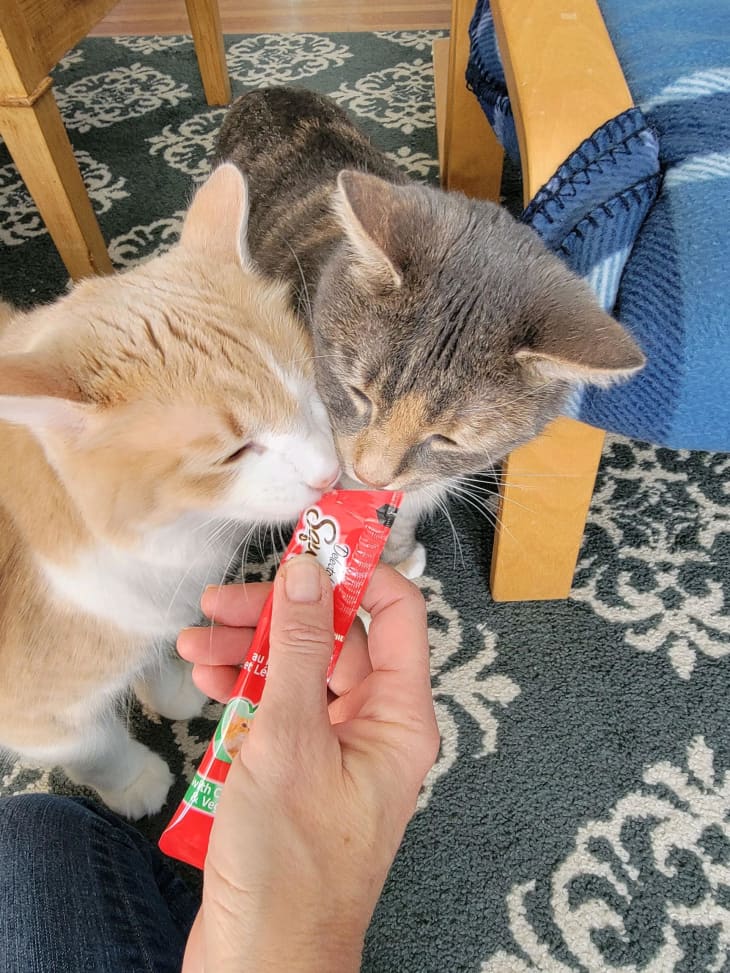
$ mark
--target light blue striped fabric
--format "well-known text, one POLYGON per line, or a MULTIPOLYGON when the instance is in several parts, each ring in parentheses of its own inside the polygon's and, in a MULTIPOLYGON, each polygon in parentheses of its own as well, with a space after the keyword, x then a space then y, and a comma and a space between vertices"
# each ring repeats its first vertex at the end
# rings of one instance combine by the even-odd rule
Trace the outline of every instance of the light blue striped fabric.
MULTIPOLYGON (((579 273, 590 281, 602 303, 631 330, 648 356, 647 368, 628 384, 609 390, 589 390, 573 398, 571 414, 603 428, 673 447, 730 450, 730 110, 730 4, 724 0, 598 0, 637 108, 612 120, 576 150, 532 202, 522 217, 579 273), (652 208, 652 200, 659 190, 656 151, 665 180, 652 208)), ((472 47, 467 79, 510 155, 519 152, 487 0, 479 0, 471 27, 472 47)))

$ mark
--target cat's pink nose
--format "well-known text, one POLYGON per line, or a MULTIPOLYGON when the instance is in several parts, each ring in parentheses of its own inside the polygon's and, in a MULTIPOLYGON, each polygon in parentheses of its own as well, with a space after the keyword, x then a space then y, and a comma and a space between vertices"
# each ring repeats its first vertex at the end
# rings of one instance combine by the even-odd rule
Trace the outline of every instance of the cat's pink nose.
POLYGON ((340 477, 341 472, 338 466, 327 475, 326 474, 321 478, 313 482, 308 482, 307 485, 313 489, 318 491, 325 492, 336 484, 340 477))
POLYGON ((357 480, 365 486, 374 489, 380 489, 385 487, 389 481, 386 479, 375 479, 364 476, 356 466, 353 470, 354 475, 357 480))

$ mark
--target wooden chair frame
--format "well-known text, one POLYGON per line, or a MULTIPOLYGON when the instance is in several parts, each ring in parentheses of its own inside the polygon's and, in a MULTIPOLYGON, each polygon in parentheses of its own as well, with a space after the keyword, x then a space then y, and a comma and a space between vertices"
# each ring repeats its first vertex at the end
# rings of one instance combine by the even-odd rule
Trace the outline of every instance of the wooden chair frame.
MULTIPOLYGON (((525 204, 529 201, 572 151, 604 122, 633 106, 632 99, 596 1, 592 0, 491 0, 491 8, 519 141, 525 204)), ((541 436, 510 454, 504 465, 490 577, 492 597, 498 601, 561 599, 569 596, 604 440, 604 431, 571 419, 561 418, 550 424, 541 436)), ((467 89, 464 79, 469 51, 468 27, 474 10, 474 0, 453 0, 451 37, 434 42, 437 123, 442 187, 480 198, 499 201, 503 153, 474 95, 467 89)))
MULTIPOLYGON (((53 94, 49 72, 63 54, 77 43, 113 7, 115 0, 0 0, 0 132, 71 277, 76 279, 95 273, 112 272, 111 263, 53 94)), ((185 0, 206 98, 209 104, 226 104, 230 99, 230 85, 226 66, 217 0, 185 0)))

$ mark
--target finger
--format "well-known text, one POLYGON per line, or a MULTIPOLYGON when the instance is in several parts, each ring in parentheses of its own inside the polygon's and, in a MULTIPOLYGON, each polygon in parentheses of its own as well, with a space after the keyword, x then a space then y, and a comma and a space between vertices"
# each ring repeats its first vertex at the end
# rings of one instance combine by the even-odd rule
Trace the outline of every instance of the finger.
POLYGON ((396 672, 403 681, 413 680, 430 685, 430 675, 427 620, 425 601, 418 588, 391 567, 380 563, 376 569, 363 599, 362 606, 371 616, 368 638, 369 652, 373 670, 396 672))
POLYGON ((206 627, 183 629, 178 636, 177 648, 181 657, 190 662, 209 666, 222 665, 239 665, 244 659, 253 639, 253 629, 222 626, 210 626, 206 627))
POLYGON ((340 736, 347 733, 347 722, 355 716, 389 726, 391 737, 410 738, 405 750, 410 754, 407 766, 403 766, 404 780, 418 783, 432 764, 438 749, 438 733, 430 681, 429 648, 425 602, 417 588, 390 567, 378 566, 362 604, 372 615, 368 635, 369 651, 373 672, 362 684, 331 704, 332 723, 344 723, 340 736))
POLYGON ((224 666, 218 665, 212 666, 197 664, 193 666, 192 676, 194 684, 204 693, 211 698, 221 702, 227 702, 231 697, 237 679, 240 674, 240 669, 236 666, 224 666))
POLYGON ((255 725, 263 733, 265 724, 281 738, 293 737, 293 747, 298 744, 302 735, 330 729, 327 709, 326 674, 333 648, 333 591, 328 576, 311 555, 301 555, 286 562, 278 573, 274 588, 267 680, 255 725))
POLYGON ((330 681, 329 686, 333 693, 338 696, 346 695, 353 687, 358 685, 369 675, 372 670, 368 649, 367 635, 361 619, 356 618, 346 640, 330 681))
POLYGON ((241 627, 251 627, 256 625, 264 604, 271 590, 272 584, 268 582, 250 582, 252 583, 215 586, 208 586, 201 597, 201 607, 205 615, 217 624, 241 627))

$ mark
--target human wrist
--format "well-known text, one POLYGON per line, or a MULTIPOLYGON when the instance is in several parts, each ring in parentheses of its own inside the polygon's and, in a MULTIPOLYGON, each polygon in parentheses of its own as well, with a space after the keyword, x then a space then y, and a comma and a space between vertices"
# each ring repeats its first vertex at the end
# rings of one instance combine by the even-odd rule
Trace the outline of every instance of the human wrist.
POLYGON ((285 934, 273 942, 254 943, 246 953, 246 969, 255 969, 257 973, 359 973, 361 966, 364 936, 355 943, 351 938, 346 942, 333 942, 324 938, 308 937, 306 942, 296 938, 291 938, 285 934))
POLYGON ((243 903, 237 921, 227 909, 227 916, 208 903, 205 907, 208 922, 215 916, 208 929, 213 935, 208 940, 207 959, 214 973, 243 973, 244 969, 255 969, 257 973, 359 973, 365 937, 372 911, 339 909, 322 898, 306 903, 307 897, 285 893, 278 896, 275 903, 263 897, 243 903), (220 917, 224 918, 221 924, 215 921, 220 917))
POLYGON ((292 887, 280 897, 275 906, 266 910, 264 921, 251 930, 248 955, 255 957, 257 973, 359 973, 365 935, 373 910, 361 901, 346 901, 346 895, 333 897, 323 886, 319 894, 312 894, 314 886, 296 889, 297 883, 292 883, 292 887))
POLYGON ((215 964, 209 967, 217 973, 241 973, 253 969, 258 973, 360 973, 364 940, 364 936, 357 942, 350 940, 346 943, 334 943, 325 939, 308 937, 305 943, 300 939, 290 937, 285 933, 275 940, 248 942, 245 949, 225 948, 223 957, 217 947, 206 958, 215 964))

